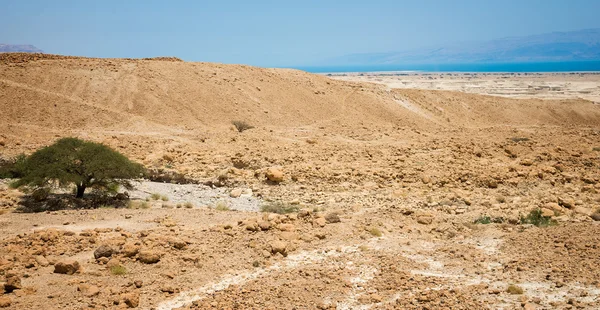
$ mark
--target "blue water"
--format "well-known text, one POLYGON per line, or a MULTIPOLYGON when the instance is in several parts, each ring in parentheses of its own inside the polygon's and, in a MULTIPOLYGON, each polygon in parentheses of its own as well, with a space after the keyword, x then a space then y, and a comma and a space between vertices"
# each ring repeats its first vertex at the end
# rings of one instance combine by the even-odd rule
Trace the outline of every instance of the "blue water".
POLYGON ((355 66, 299 66, 294 68, 313 73, 333 73, 356 72, 404 71, 437 72, 577 72, 596 71, 600 72, 600 61, 573 61, 569 62, 541 62, 519 63, 482 63, 460 64, 423 64, 401 65, 381 65, 355 66))

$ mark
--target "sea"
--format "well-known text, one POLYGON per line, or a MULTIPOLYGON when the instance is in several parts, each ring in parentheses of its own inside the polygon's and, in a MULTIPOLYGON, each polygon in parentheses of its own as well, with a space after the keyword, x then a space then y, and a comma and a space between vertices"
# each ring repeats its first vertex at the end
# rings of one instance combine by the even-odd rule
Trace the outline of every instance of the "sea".
POLYGON ((300 66, 292 68, 314 73, 319 73, 323 74, 330 73, 379 72, 468 72, 476 73, 478 72, 515 73, 522 73, 529 72, 533 73, 542 72, 600 72, 600 61, 569 61, 565 62, 533 62, 511 63, 480 63, 458 64, 418 64, 396 65, 359 65, 337 66, 300 66))

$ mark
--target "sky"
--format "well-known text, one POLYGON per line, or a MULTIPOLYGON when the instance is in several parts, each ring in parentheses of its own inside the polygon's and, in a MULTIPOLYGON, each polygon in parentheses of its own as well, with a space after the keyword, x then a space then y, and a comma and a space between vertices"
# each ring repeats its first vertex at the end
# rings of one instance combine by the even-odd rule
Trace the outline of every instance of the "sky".
POLYGON ((310 65, 329 58, 358 53, 387 52, 465 41, 480 41, 500 38, 593 28, 600 28, 600 0, 353 0, 287 0, 189 0, 105 0, 101 1, 85 0, 0 0, 0 44, 32 44, 48 53, 94 57, 131 57, 177 56, 187 61, 200 61, 247 64, 262 66, 287 66, 310 65))

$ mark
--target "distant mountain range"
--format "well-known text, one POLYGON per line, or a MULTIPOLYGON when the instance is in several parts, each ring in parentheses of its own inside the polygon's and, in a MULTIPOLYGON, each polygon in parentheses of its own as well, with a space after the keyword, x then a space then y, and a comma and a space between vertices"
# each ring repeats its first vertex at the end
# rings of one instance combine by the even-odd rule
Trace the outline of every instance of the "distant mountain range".
POLYGON ((0 42, 0 53, 13 52, 17 52, 38 53, 43 53, 43 51, 32 45, 19 45, 1 44, 0 42))
POLYGON ((556 32, 545 34, 521 37, 512 37, 482 42, 459 43, 440 46, 403 51, 383 53, 370 53, 349 55, 329 60, 327 64, 334 65, 387 65, 406 64, 485 63, 549 62, 560 61, 577 61, 600 60, 600 29, 589 29, 580 31, 564 32, 556 32))

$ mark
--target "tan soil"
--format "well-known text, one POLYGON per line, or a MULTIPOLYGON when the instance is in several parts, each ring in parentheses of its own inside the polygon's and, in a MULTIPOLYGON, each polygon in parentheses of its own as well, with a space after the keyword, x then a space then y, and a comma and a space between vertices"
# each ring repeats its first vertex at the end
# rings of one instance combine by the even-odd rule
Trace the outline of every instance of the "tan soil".
POLYGON ((78 58, 74 57, 4 55, 0 67, 0 154, 4 158, 31 152, 63 136, 73 136, 103 142, 149 167, 178 171, 200 182, 223 188, 204 190, 180 185, 140 187, 134 196, 140 200, 155 191, 170 198, 168 202, 151 201, 149 209, 68 210, 32 214, 17 212, 21 193, 0 182, 0 282, 6 282, 1 304, 10 309, 105 309, 136 307, 143 309, 429 309, 600 308, 599 223, 591 218, 600 206, 599 184, 600 110, 597 104, 582 99, 559 97, 555 100, 505 98, 460 92, 389 88, 385 85, 340 81, 299 71, 177 61, 173 59, 137 60, 78 58), (557 225, 543 228, 518 224, 520 217, 539 207, 549 209, 557 225), (303 211, 286 215, 255 213, 255 205, 276 202, 296 206, 303 211), (216 211, 214 199, 204 205, 204 197, 220 197, 232 205, 252 202, 252 206, 229 211, 216 211), (82 267, 73 275, 54 273, 54 264, 66 259, 76 260, 82 267), (115 251, 111 258, 94 259, 94 251, 105 244, 115 251), (242 119, 256 128, 238 133, 230 123, 242 119), (503 224, 472 224, 481 216, 504 219, 503 224), (511 283, 523 288, 522 296, 505 292, 511 283), (174 206, 197 196, 192 208, 174 206), (11 289, 18 277, 21 288, 11 289))

